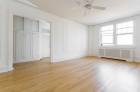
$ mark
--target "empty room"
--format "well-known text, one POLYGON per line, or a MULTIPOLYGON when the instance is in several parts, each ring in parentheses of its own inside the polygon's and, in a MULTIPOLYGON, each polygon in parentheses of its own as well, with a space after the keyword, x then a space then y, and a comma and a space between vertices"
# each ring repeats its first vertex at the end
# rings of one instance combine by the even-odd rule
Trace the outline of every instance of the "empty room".
POLYGON ((0 92, 140 92, 140 25, 140 0, 0 0, 0 92))

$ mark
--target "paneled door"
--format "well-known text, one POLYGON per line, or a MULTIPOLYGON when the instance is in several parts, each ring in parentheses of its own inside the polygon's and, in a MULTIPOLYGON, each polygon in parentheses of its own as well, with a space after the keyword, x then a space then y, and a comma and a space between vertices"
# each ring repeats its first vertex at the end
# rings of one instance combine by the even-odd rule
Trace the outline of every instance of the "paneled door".
POLYGON ((39 57, 39 34, 37 33, 33 33, 32 36, 32 51, 33 55, 32 53, 32 58, 35 60, 39 59, 40 55, 39 57))
POLYGON ((26 60, 31 60, 32 58, 32 34, 30 33, 25 33, 24 36, 24 56, 26 60))
POLYGON ((30 32, 38 32, 39 30, 39 21, 27 18, 24 18, 24 27, 25 31, 30 32))
POLYGON ((15 56, 15 62, 21 62, 34 60, 38 60, 40 59, 39 54, 39 34, 37 33, 28 33, 18 32, 14 32, 14 47, 15 51, 14 56, 15 54, 14 58, 15 56))
POLYGON ((13 20, 14 18, 13 25, 14 30, 19 31, 24 31, 24 18, 23 17, 15 16, 14 16, 13 20))
POLYGON ((17 62, 21 62, 20 61, 24 60, 25 56, 24 58, 24 33, 20 32, 15 32, 14 37, 15 35, 15 42, 14 40, 15 50, 15 55, 14 53, 15 57, 15 61, 17 62))

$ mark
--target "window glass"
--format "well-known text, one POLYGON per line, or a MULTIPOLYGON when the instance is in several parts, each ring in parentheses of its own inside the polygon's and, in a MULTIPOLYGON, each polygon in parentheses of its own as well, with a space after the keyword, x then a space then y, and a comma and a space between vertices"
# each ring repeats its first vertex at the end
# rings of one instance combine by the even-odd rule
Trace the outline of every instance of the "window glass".
POLYGON ((101 27, 101 34, 100 32, 101 36, 101 40, 100 43, 101 41, 101 46, 104 46, 115 45, 113 44, 118 45, 133 45, 133 40, 134 36, 133 38, 134 30, 134 21, 129 21, 125 22, 119 23, 115 25, 111 24, 113 25, 109 25, 101 27), (114 29, 114 26, 116 26, 116 29, 114 29), (115 41, 114 39, 115 37, 115 41))
POLYGON ((117 45, 133 45, 133 30, 134 32, 133 27, 134 26, 133 21, 130 21, 126 22, 120 23, 116 25, 116 29, 117 33, 116 31, 117 35, 117 45))
POLYGON ((101 44, 102 46, 109 45, 113 45, 113 25, 107 25, 109 26, 105 26, 101 28, 101 44))

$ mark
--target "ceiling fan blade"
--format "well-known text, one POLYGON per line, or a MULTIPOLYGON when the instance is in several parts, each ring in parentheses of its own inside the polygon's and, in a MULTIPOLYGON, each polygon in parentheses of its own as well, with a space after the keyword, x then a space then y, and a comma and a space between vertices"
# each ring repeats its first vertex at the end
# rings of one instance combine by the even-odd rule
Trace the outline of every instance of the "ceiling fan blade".
POLYGON ((97 6, 92 6, 92 8, 101 10, 105 10, 107 8, 103 7, 97 6))
POLYGON ((72 10, 83 8, 84 7, 74 7, 76 8, 72 8, 72 10))
POLYGON ((95 0, 90 0, 89 3, 91 6, 95 0))

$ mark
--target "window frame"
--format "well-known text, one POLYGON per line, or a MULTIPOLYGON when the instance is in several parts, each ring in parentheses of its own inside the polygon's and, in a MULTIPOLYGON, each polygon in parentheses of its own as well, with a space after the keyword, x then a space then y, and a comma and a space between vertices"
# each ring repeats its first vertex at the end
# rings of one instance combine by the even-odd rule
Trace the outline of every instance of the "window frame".
POLYGON ((136 34, 135 29, 135 25, 136 27, 135 22, 135 18, 128 18, 130 19, 125 19, 117 21, 104 24, 103 23, 100 27, 99 36, 99 47, 114 47, 117 48, 115 47, 119 48, 117 47, 122 48, 134 48, 135 46, 135 32, 136 34), (118 45, 117 42, 117 24, 126 22, 130 22, 128 21, 133 21, 133 34, 132 32, 133 36, 133 45, 118 45), (113 25, 113 34, 114 32, 113 37, 113 45, 109 45, 105 46, 101 45, 102 43, 102 41, 101 30, 102 32, 101 28, 106 26, 110 26, 108 25, 113 25))
MULTIPOLYGON (((113 27, 113 31, 112 29, 113 33, 113 44, 112 42, 113 45, 103 45, 105 46, 109 47, 107 46, 114 46, 114 26, 113 24, 108 24, 110 25, 107 25, 100 27, 100 46, 104 46, 101 44, 103 44, 102 41, 102 36, 101 31, 102 33, 102 27, 111 26, 112 25, 113 27)), ((106 44, 108 44, 107 42, 106 44)))

